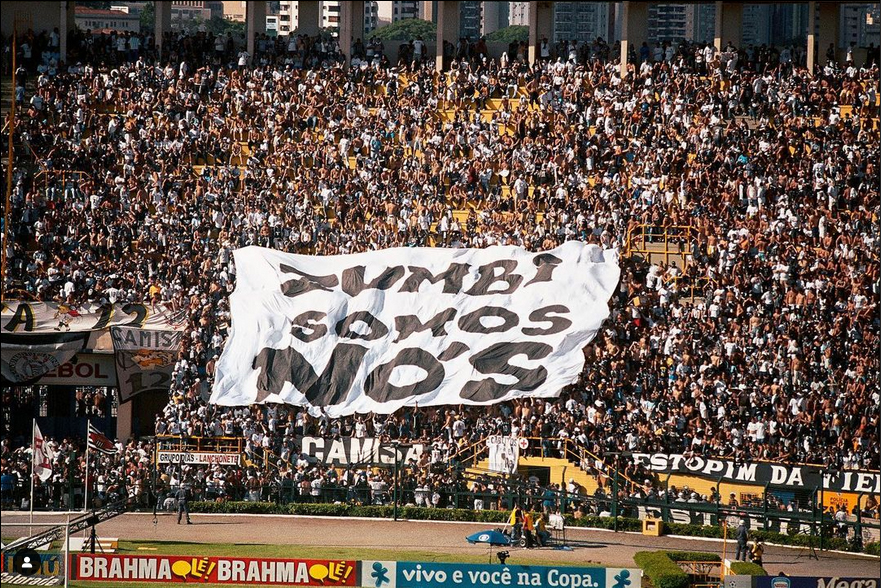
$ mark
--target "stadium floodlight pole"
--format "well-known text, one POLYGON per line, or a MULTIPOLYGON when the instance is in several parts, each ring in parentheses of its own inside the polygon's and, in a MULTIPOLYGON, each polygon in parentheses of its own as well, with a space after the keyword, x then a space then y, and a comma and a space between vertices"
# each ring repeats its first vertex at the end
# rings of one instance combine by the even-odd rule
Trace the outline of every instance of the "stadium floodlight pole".
POLYGON ((0 266, 2 266, 2 277, 0 277, 0 301, 5 300, 7 273, 7 249, 9 245, 9 239, 10 201, 11 197, 14 154, 14 142, 16 99, 16 85, 15 81, 16 75, 17 27, 15 24, 13 28, 12 45, 12 97, 9 115, 8 131, 9 135, 8 144, 8 161, 7 176, 3 222, 3 240, 0 266))
POLYGON ((669 522, 670 516, 670 512, 669 504, 670 506, 669 487, 669 481, 671 477, 673 472, 671 471, 667 476, 665 480, 665 506, 662 511, 662 521, 669 522))
POLYGON ((725 517, 722 522, 723 535, 722 554, 722 561, 724 562, 727 558, 727 542, 728 524, 727 517, 725 517))
POLYGON ((617 452, 609 452, 605 455, 610 455, 614 457, 614 461, 612 481, 612 493, 611 512, 613 520, 613 531, 618 533, 619 500, 618 502, 620 459, 622 456, 628 458, 633 457, 631 452, 617 452))
POLYGON ((769 495, 771 483, 769 480, 764 486, 763 499, 763 520, 762 527, 763 525, 763 530, 767 531, 769 527, 768 509, 769 505, 768 495, 769 495))
MULTIPOLYGON (((620 471, 621 463, 620 461, 622 457, 626 460, 632 460, 633 454, 631 451, 615 452, 615 476, 614 480, 616 492, 616 502, 614 530, 618 532, 618 523, 617 518, 620 513, 620 504, 618 501, 618 493, 620 489, 620 471)), ((625 506, 634 490, 635 483, 625 475, 625 479, 630 482, 630 491, 626 494, 625 506)))
POLYGON ((863 549, 862 528, 862 509, 861 505, 865 492, 861 492, 857 495, 856 506, 856 525, 854 529, 854 545, 860 549, 863 549))

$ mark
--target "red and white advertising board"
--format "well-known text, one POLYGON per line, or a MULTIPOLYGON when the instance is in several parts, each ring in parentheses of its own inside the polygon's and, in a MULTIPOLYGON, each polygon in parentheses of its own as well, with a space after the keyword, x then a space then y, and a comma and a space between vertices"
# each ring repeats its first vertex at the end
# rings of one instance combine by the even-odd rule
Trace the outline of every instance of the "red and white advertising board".
POLYGON ((117 385, 116 369, 113 354, 78 353, 71 360, 60 365, 43 376, 36 384, 43 385, 105 386, 110 387, 117 385))
POLYGON ((263 558, 168 556, 107 554, 77 554, 72 556, 71 579, 79 581, 111 581, 177 583, 201 582, 232 585, 257 584, 272 586, 357 586, 357 562, 345 560, 314 560, 263 558))

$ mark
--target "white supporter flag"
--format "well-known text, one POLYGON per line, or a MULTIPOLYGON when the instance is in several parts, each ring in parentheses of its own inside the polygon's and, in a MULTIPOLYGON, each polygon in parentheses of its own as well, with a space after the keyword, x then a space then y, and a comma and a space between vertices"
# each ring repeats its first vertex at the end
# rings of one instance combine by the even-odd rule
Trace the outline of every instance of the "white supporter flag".
POLYGON ((306 406, 316 415, 321 407, 331 417, 370 412, 388 414, 404 406, 453 404, 486 405, 526 396, 555 398, 566 385, 575 382, 584 365, 583 347, 593 338, 609 314, 608 301, 620 278, 616 252, 572 240, 553 250, 534 253, 518 247, 502 246, 480 249, 398 248, 345 256, 304 256, 253 247, 236 250, 237 287, 231 298, 232 332, 218 364, 211 402, 228 406, 275 402, 306 406))
POLYGON ((34 427, 34 444, 32 453, 33 465, 33 473, 43 482, 47 481, 52 475, 52 459, 54 455, 51 449, 46 443, 39 428, 35 422, 34 427))
POLYGON ((510 436, 490 435, 486 440, 488 449, 489 459, 488 469, 495 472, 513 474, 517 472, 519 460, 519 438, 510 436))

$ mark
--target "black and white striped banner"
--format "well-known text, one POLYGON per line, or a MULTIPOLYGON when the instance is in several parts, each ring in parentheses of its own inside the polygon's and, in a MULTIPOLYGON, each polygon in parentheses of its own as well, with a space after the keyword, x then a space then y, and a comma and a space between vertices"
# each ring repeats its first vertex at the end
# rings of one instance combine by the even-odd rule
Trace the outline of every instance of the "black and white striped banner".
POLYGON ((289 254, 255 247, 236 250, 237 288, 231 296, 232 332, 219 362, 211 402, 224 405, 278 402, 310 407, 314 415, 323 410, 332 417, 356 413, 390 413, 404 406, 455 404, 487 405, 524 396, 553 397, 579 376, 584 364, 583 347, 592 339, 609 313, 608 301, 619 280, 616 252, 574 241, 537 254, 518 247, 501 246, 482 249, 397 248, 345 256, 320 257, 289 254))

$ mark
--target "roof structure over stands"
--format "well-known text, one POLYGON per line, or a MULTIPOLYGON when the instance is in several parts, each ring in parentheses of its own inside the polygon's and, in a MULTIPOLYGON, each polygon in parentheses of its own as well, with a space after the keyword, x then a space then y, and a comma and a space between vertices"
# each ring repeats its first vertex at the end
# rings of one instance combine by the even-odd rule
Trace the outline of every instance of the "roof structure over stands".
MULTIPOLYGON (((59 28, 61 40, 60 49, 62 60, 66 56, 67 32, 74 27, 75 1, 49 2, 4 1, 2 27, 4 34, 10 35, 15 25, 39 30, 59 28)), ((841 2, 818 2, 813 0, 806 3, 809 9, 807 39, 807 69, 812 72, 818 59, 825 60, 823 51, 818 57, 818 50, 831 44, 838 46, 841 2)), ((647 38, 648 10, 650 2, 624 1, 621 37, 621 74, 626 73, 628 52, 632 43, 640 44, 647 38)), ((436 3, 437 14, 429 17, 437 21, 436 67, 442 71, 444 41, 455 44, 458 39, 459 28, 460 2, 441 0, 436 3)), ((743 6, 745 2, 716 1, 714 44, 719 51, 725 42, 741 39, 743 6)), ((554 1, 531 1, 529 15, 529 62, 535 62, 542 38, 552 39, 554 1)), ((347 60, 351 58, 354 40, 364 37, 364 0, 341 2, 340 25, 340 47, 347 60)), ((255 36, 266 32, 267 3, 262 1, 247 2, 246 25, 249 53, 253 56, 255 36)), ((319 1, 298 1, 298 34, 315 35, 319 33, 321 18, 319 1)), ((157 45, 161 51, 163 33, 171 30, 171 1, 156 1, 155 6, 155 33, 157 45)), ((784 0, 775 3, 797 3, 784 0)), ((748 4, 764 3, 753 1, 748 4)))

